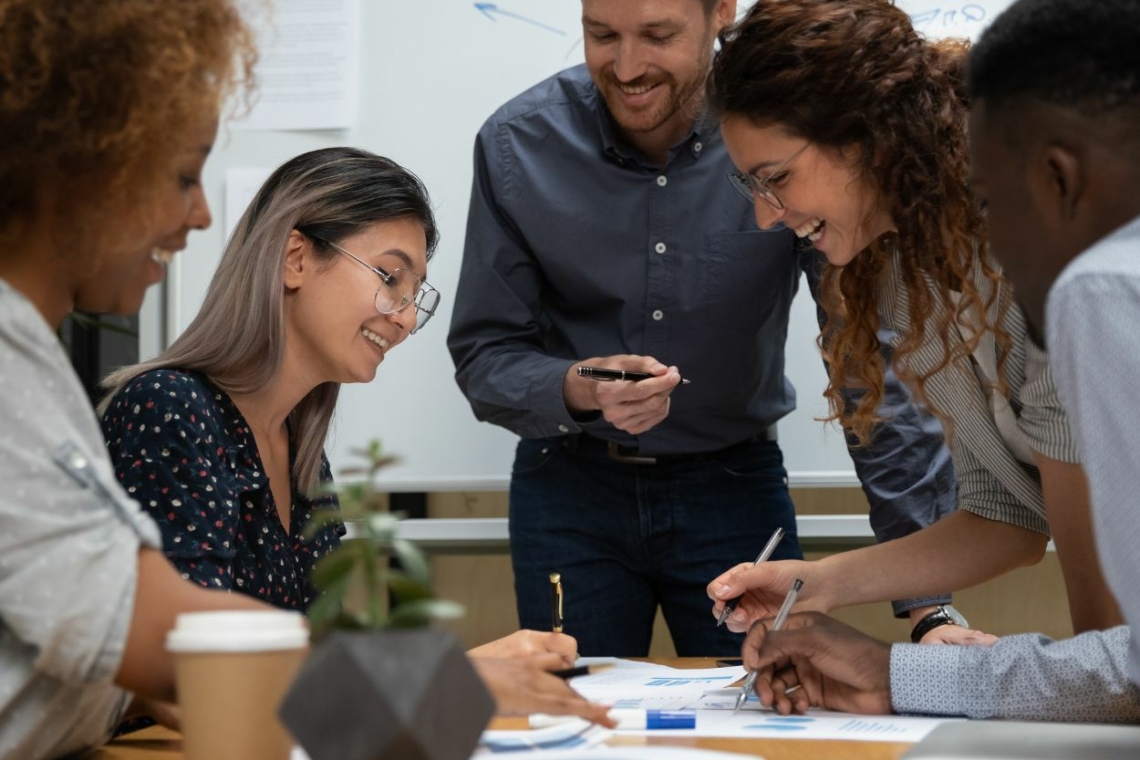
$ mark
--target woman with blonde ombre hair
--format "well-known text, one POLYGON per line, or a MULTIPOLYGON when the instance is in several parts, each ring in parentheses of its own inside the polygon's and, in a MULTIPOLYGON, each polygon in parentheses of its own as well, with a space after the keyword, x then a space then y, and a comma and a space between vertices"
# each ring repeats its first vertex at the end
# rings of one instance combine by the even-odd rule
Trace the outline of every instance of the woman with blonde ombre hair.
MULTIPOLYGON (((116 478, 160 527, 165 555, 183 577, 204 588, 233 591, 279 607, 304 612, 319 597, 310 580, 317 561, 339 544, 339 529, 330 526, 306 535, 318 507, 335 507, 329 467, 323 450, 341 384, 370 382, 391 351, 429 322, 441 296, 427 281, 427 267, 439 238, 427 191, 418 178, 395 162, 361 149, 337 147, 311 151, 286 161, 265 181, 236 226, 196 317, 168 349, 153 359, 118 370, 103 382, 109 393, 99 406, 116 478)), ((573 664, 577 647, 573 637, 553 632, 521 631, 471 650, 472 659, 503 711, 573 712, 602 721, 605 709, 586 703, 558 679, 540 671, 573 664), (515 685, 537 677, 533 692, 515 685)), ((395 448, 402 431, 391 431, 395 448)))
MULTIPOLYGON (((837 606, 958 591, 1042 558, 1051 528, 1065 580, 1075 631, 1119 625, 1119 613, 1100 573, 1091 535, 1087 489, 1068 422, 1055 392, 1044 349, 1032 337, 1008 283, 988 252, 984 212, 969 188, 964 41, 928 42, 914 30, 906 13, 885 0, 760 0, 727 36, 708 81, 709 105, 718 112, 729 153, 738 169, 731 179, 753 204, 759 227, 786 226, 826 256, 821 286, 827 321, 819 342, 829 366, 831 417, 865 444, 874 434, 885 369, 876 335, 881 325, 895 331, 893 369, 944 423, 959 484, 959 509, 932 526, 901 539, 809 563, 782 562, 728 571, 708 585, 718 615, 724 600, 749 591, 729 623, 737 630, 772 612, 797 576, 805 580, 800 608, 827 612, 837 606), (866 389, 857 405, 845 406, 839 392, 844 386, 866 389)), ((940 608, 911 611, 914 641, 984 644, 993 639, 967 630, 953 613, 940 608)))

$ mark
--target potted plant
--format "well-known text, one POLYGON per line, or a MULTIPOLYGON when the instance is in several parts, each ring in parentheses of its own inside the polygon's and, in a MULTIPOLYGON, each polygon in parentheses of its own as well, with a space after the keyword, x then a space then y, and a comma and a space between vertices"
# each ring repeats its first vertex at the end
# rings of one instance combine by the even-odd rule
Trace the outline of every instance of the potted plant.
POLYGON ((321 594, 308 609, 315 646, 279 709, 283 723, 314 760, 468 760, 495 707, 493 701, 453 634, 429 627, 433 620, 458 617, 464 612, 458 604, 434 598, 430 584, 430 568, 422 553, 412 544, 396 536, 397 517, 387 512, 375 482, 379 470, 396 460, 383 454, 377 441, 361 452, 366 465, 340 474, 360 478, 336 490, 341 508, 319 512, 305 533, 309 536, 332 523, 351 523, 355 534, 315 565, 312 581, 321 594), (398 559, 399 569, 388 566, 391 557, 398 559))

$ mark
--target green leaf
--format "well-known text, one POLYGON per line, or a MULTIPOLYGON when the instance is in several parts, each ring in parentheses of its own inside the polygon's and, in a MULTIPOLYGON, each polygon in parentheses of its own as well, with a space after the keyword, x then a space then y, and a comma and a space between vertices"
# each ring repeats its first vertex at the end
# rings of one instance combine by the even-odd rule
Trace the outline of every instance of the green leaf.
POLYGON ((430 587, 431 581, 431 572, 429 564, 422 552, 414 545, 405 539, 393 538, 392 547, 402 569, 408 578, 426 587, 430 587))
POLYGON ((373 513, 368 515, 364 522, 367 534, 375 547, 386 550, 390 548, 395 536, 398 521, 396 517, 388 513, 373 513))
POLYGON ((396 606, 420 600, 433 598, 434 595, 430 587, 408 578, 405 574, 397 570, 389 570, 389 587, 396 602, 396 606))
POLYGON ((311 578, 312 584, 319 589, 327 589, 345 576, 350 574, 357 559, 355 553, 343 547, 334 550, 319 560, 312 571, 311 578))
POLYGON ((404 628, 423 627, 433 620, 456 619, 464 615, 464 608, 457 603, 445 600, 433 599, 424 599, 401 605, 389 615, 388 626, 395 628, 404 628))
POLYGON ((306 614, 315 629, 336 625, 343 612, 343 602, 349 588, 352 578, 351 573, 345 573, 332 581, 321 590, 321 594, 310 604, 306 614))

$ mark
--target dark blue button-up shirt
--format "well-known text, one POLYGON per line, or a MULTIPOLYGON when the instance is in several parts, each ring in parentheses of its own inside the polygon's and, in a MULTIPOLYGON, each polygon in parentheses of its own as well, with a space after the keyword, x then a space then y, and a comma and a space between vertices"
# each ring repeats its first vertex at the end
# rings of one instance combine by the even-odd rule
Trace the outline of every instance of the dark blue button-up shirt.
MULTIPOLYGON (((476 140, 475 170, 463 264, 448 344, 457 368, 457 379, 477 416, 530 438, 585 432, 630 446, 647 455, 710 452, 759 434, 795 408, 795 392, 784 374, 789 309, 803 270, 815 286, 820 258, 815 250, 797 245, 791 230, 758 231, 750 204, 737 194, 725 176, 732 168, 715 119, 704 114, 670 151, 662 168, 623 141, 585 67, 578 65, 543 82, 506 104, 485 123, 476 140), (626 353, 650 356, 677 367, 693 382, 673 394, 669 417, 649 431, 633 438, 593 414, 584 420, 567 410, 561 389, 567 368, 583 358, 626 353)), ((877 435, 873 446, 851 452, 873 509, 873 524, 881 540, 905 535, 953 509, 953 471, 936 421, 915 411, 906 392, 890 377, 887 390, 890 421, 877 435)))

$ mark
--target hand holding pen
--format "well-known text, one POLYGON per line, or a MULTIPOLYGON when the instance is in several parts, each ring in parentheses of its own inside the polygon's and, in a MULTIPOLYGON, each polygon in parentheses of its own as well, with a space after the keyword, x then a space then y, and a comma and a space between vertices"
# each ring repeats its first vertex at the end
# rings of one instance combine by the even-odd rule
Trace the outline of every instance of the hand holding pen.
POLYGON ((574 414, 600 412, 603 419, 619 430, 635 435, 639 435, 653 428, 668 416, 672 392, 684 382, 678 369, 664 364, 651 357, 632 355, 614 355, 583 360, 568 367, 563 382, 563 396, 567 409, 574 414))
POLYGON ((756 620, 773 617, 777 612, 785 596, 795 579, 803 579, 805 587, 798 601, 799 609, 826 612, 834 606, 834 601, 824 592, 837 587, 836 581, 828 576, 830 571, 819 561, 769 559, 758 564, 743 563, 732 568, 710 582, 707 588, 708 597, 716 602, 709 612, 718 619, 722 612, 719 603, 737 599, 734 611, 725 619, 725 627, 734 632, 746 632, 756 620))
MULTIPOLYGON (((785 624, 793 606, 803 586, 803 581, 797 578, 788 593, 769 631, 774 632, 780 631, 785 624)), ((740 693, 737 698, 734 709, 734 713, 739 711, 746 702, 749 694, 753 691, 759 670, 754 670, 749 672, 745 679, 740 693)))
MULTIPOLYGON (((768 560, 784 536, 784 529, 777 527, 766 544, 753 562, 753 567, 768 560)), ((743 597, 742 594, 726 601, 722 612, 717 621, 717 627, 723 625, 731 613, 735 610, 736 606, 743 597)))

